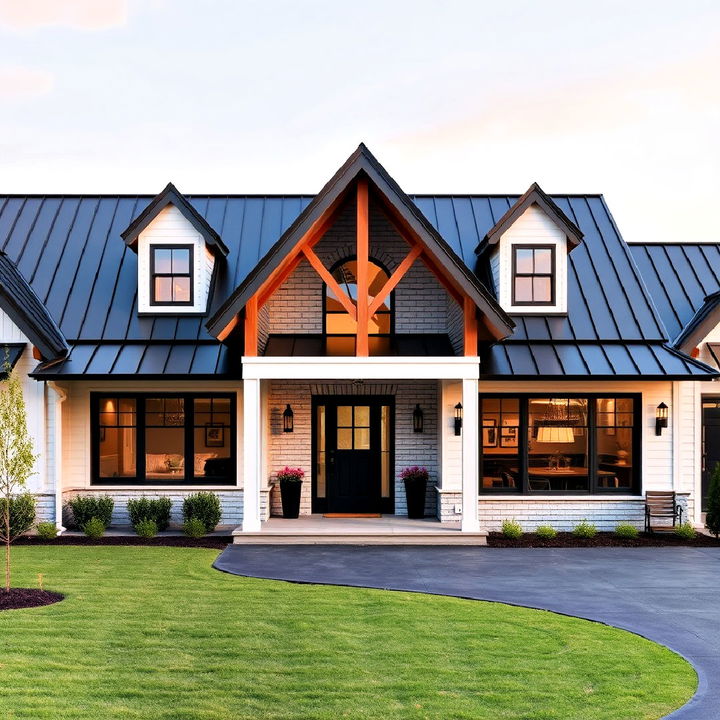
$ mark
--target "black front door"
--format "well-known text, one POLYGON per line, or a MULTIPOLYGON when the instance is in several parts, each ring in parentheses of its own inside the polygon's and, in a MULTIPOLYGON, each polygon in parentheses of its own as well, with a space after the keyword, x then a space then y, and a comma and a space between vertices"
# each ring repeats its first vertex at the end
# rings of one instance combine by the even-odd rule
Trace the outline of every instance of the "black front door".
POLYGON ((709 488, 710 480, 716 464, 720 463, 720 400, 703 399, 703 429, 702 458, 702 511, 706 510, 706 500, 709 488))
POLYGON ((392 399, 375 396, 335 396, 314 399, 314 432, 315 458, 313 478, 313 511, 335 513, 369 513, 392 512, 392 493, 390 473, 392 458, 392 399))

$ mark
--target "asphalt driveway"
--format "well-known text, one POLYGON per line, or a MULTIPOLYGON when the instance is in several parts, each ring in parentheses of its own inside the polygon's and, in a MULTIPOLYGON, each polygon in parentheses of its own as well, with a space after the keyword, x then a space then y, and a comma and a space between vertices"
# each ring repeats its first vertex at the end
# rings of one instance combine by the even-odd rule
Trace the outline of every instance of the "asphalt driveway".
POLYGON ((691 701, 668 717, 674 720, 720 720, 720 550, 712 548, 644 548, 542 549, 497 549, 470 547, 411 546, 233 545, 224 550, 215 562, 216 569, 239 575, 296 582, 365 587, 420 592, 507 603, 548 610, 597 621, 632 631, 671 648, 690 661, 699 674, 699 689, 691 701))

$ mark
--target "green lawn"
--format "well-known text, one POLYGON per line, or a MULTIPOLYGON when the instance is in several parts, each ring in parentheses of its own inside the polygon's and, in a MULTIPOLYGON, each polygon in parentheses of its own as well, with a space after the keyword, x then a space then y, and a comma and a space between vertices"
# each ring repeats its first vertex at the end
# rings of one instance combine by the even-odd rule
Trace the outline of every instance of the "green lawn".
POLYGON ((543 612, 449 598, 369 590, 297 585, 229 576, 210 569, 216 551, 195 549, 99 547, 16 547, 14 585, 35 586, 37 572, 45 573, 45 588, 66 593, 66 600, 53 606, 0 613, 0 718, 98 720, 153 718, 172 720, 237 720, 243 718, 485 718, 607 720, 658 718, 687 700, 694 692, 697 677, 690 666, 666 649, 623 631, 543 612))

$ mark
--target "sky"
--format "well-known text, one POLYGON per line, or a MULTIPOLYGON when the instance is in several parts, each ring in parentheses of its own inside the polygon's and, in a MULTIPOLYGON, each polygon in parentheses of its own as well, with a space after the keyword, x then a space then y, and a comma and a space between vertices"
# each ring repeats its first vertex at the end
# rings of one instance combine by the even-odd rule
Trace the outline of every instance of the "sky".
POLYGON ((0 193, 157 193, 170 179, 184 193, 316 193, 362 140, 408 193, 523 193, 534 180, 550 193, 603 193, 627 241, 720 241, 720 4, 717 0, 486 1, 366 0, 362 3, 316 0, 0 0, 0 193))

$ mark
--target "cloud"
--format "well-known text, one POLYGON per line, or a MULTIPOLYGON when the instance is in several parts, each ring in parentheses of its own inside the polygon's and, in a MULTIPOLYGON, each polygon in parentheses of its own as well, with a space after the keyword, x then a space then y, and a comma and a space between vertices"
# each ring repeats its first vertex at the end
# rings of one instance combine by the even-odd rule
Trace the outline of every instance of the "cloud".
POLYGON ((0 27, 6 27, 16 30, 30 30, 48 27, 66 27, 85 30, 99 30, 126 24, 128 15, 128 0, 0 0, 0 27))
POLYGON ((54 77, 52 73, 44 70, 18 65, 12 66, 0 66, 0 99, 21 99, 46 94, 51 90, 54 84, 54 77))

